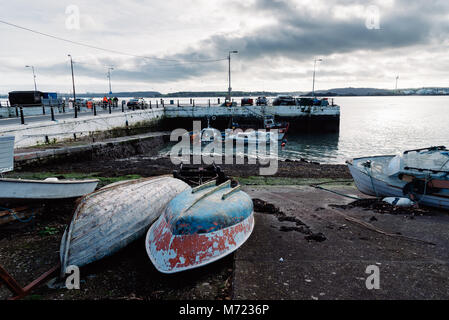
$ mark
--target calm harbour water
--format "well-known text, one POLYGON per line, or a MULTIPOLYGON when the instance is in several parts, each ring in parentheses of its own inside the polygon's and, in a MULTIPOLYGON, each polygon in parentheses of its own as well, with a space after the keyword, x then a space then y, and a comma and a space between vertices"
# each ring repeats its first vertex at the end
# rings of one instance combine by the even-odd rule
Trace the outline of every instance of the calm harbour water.
MULTIPOLYGON (((288 134, 286 147, 279 150, 279 158, 299 159, 301 158, 322 163, 338 163, 342 164, 348 159, 361 156, 389 154, 395 154, 404 150, 439 145, 445 145, 449 147, 449 97, 441 96, 408 96, 406 97, 335 97, 335 103, 341 106, 340 132, 333 134, 288 134)), ((170 147, 166 147, 160 152, 165 155, 170 151, 170 147)))
MULTIPOLYGON (((279 151, 280 158, 298 159, 302 158, 323 163, 344 163, 347 159, 360 156, 388 154, 394 154, 403 150, 438 145, 445 145, 449 147, 449 96, 408 96, 406 97, 337 97, 333 100, 341 107, 340 132, 335 134, 288 134, 286 147, 279 151)), ((209 98, 195 98, 195 102, 206 104, 209 98)), ((189 98, 182 98, 180 103, 189 103, 189 98)), ((168 147, 161 151, 165 154, 171 149, 168 147)), ((176 102, 177 98, 165 99, 166 103, 171 99, 176 102)), ((157 99, 145 99, 154 103, 157 99)), ((215 103, 217 98, 210 98, 215 103)))

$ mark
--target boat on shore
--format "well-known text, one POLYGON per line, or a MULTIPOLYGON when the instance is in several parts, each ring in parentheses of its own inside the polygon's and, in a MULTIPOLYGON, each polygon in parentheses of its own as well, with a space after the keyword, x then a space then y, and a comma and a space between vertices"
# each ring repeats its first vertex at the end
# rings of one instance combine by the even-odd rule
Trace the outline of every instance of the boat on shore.
POLYGON ((85 195, 94 191, 98 184, 99 180, 95 179, 79 180, 61 180, 55 177, 42 180, 21 179, 3 178, 2 173, 13 171, 14 167, 14 146, 15 136, 2 136, 0 139, 0 200, 8 201, 13 200, 46 200, 72 198, 76 198, 85 195))
POLYGON ((97 179, 77 180, 60 180, 57 178, 48 178, 44 180, 16 179, 2 178, 0 180, 0 200, 50 200, 76 198, 83 196, 92 192, 95 190, 99 182, 97 179))
POLYGON ((166 205, 177 195, 190 187, 181 180, 168 176, 161 176, 120 182, 107 186, 80 199, 69 226, 65 231, 61 241, 60 248, 61 273, 63 274, 67 266, 74 265, 80 267, 113 254, 145 234, 151 224, 163 213, 166 205))
POLYGON ((389 155, 357 158, 347 161, 348 167, 353 177, 357 188, 363 193, 378 197, 407 197, 419 204, 440 208, 449 209, 449 150, 443 146, 405 151, 402 155, 389 155))
POLYGON ((254 227, 253 203, 250 197, 237 186, 232 189, 230 180, 217 186, 215 180, 194 188, 189 188, 181 193, 171 201, 164 212, 148 231, 146 239, 146 249, 150 259, 158 271, 165 273, 175 273, 203 266, 222 258, 238 249, 250 236, 254 227))

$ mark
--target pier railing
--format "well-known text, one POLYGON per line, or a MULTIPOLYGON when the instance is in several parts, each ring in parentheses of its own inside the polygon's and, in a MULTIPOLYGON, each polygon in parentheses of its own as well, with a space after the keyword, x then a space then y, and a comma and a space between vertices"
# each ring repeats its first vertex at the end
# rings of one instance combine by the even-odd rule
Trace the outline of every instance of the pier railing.
MULTIPOLYGON (((171 110, 179 108, 187 108, 201 110, 205 108, 225 107, 234 108, 236 107, 243 108, 249 113, 259 117, 260 113, 250 108, 257 105, 242 104, 240 100, 229 102, 221 98, 216 98, 212 99, 206 98, 198 98, 198 100, 193 98, 170 98, 166 99, 160 98, 154 98, 141 100, 137 103, 133 103, 129 104, 129 100, 122 99, 110 102, 104 102, 100 100, 88 100, 74 103, 65 100, 47 101, 43 104, 28 106, 19 105, 0 107, 0 118, 19 118, 21 124, 26 124, 28 117, 41 117, 35 120, 47 120, 56 121, 56 115, 67 114, 66 118, 71 116, 76 117, 85 115, 110 114, 114 112, 123 112, 150 109, 168 108, 171 110)), ((333 98, 331 102, 328 106, 300 106, 296 104, 291 107, 300 107, 300 111, 306 113, 312 112, 317 108, 328 108, 339 107, 333 104, 333 98)), ((268 114, 275 106, 270 101, 268 104, 259 106, 257 109, 264 108, 268 114)))

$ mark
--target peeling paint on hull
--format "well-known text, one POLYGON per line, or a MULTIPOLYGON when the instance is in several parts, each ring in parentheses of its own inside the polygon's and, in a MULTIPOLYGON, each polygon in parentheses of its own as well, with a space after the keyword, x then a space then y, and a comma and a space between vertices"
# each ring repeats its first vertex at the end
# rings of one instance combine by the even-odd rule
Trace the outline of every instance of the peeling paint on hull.
POLYGON ((203 266, 224 257, 239 248, 249 237, 254 227, 253 203, 250 197, 244 192, 240 190, 240 186, 231 189, 230 180, 217 186, 213 181, 195 188, 183 191, 169 203, 164 213, 150 229, 147 234, 146 243, 147 252, 152 262, 159 271, 165 273, 173 273, 203 266))
POLYGON ((233 226, 214 232, 202 234, 180 235, 173 235, 169 225, 163 216, 151 227, 146 239, 146 246, 147 252, 154 266, 162 273, 174 273, 200 267, 206 265, 222 258, 238 249, 250 236, 254 227, 254 216, 253 212, 247 219, 233 226))

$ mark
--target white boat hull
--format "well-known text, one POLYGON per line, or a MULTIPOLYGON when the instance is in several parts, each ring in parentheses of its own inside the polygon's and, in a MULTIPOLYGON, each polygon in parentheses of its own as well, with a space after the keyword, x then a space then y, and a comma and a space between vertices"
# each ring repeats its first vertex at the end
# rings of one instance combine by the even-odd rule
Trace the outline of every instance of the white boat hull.
POLYGON ((75 212, 71 223, 64 233, 60 246, 61 272, 68 266, 73 265, 80 267, 110 255, 123 248, 133 241, 144 235, 150 226, 162 213, 170 200, 190 186, 180 180, 167 176, 163 176, 123 182, 110 187, 106 187, 82 198, 75 212))
POLYGON ((81 180, 77 181, 65 180, 47 181, 20 179, 8 179, 0 179, 0 199, 9 199, 38 200, 53 199, 76 198, 90 193, 94 191, 98 184, 99 180, 81 180))

